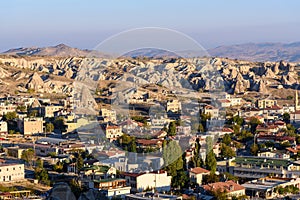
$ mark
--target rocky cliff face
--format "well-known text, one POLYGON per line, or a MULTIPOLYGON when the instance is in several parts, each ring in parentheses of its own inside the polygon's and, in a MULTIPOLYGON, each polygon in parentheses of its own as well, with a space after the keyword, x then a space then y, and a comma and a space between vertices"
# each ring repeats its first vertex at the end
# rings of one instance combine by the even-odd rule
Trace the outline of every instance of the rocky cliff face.
POLYGON ((217 58, 202 58, 176 59, 174 58, 166 60, 158 59, 147 60, 129 59, 123 59, 81 58, 76 57, 66 58, 40 57, 17 57, 1 56, 0 61, 2 68, 0 68, 0 79, 7 79, 8 77, 16 81, 26 80, 26 84, 22 85, 27 89, 33 89, 40 92, 56 92, 61 93, 68 92, 72 92, 72 82, 76 81, 85 83, 91 87, 95 87, 100 80, 127 82, 132 82, 136 84, 144 84, 153 83, 171 88, 187 88, 197 90, 208 90, 223 89, 229 93, 244 93, 247 91, 255 91, 263 93, 267 92, 269 84, 282 85, 286 87, 297 87, 298 83, 298 78, 297 67, 294 63, 276 62, 269 62, 263 63, 251 62, 217 58), (14 69, 13 74, 8 69, 14 69))

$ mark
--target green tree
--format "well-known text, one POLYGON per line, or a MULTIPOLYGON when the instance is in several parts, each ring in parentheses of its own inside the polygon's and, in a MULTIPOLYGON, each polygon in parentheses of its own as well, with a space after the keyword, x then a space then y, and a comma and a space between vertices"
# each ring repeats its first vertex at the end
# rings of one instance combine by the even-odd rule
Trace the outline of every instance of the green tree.
POLYGON ((83 159, 82 156, 79 152, 78 155, 76 159, 76 166, 78 174, 80 173, 80 171, 83 167, 84 161, 83 163, 83 159))
POLYGON ((242 117, 238 116, 234 116, 232 120, 233 120, 233 122, 237 125, 242 126, 244 122, 244 119, 242 117))
POLYGON ((63 163, 62 162, 58 162, 54 165, 53 166, 53 170, 59 173, 63 172, 63 163))
POLYGON ((227 172, 226 171, 223 175, 225 176, 227 180, 232 180, 236 182, 240 179, 239 178, 227 172))
POLYGON ((53 132, 54 128, 54 125, 51 123, 47 123, 45 128, 46 132, 46 133, 50 133, 53 132))
POLYGON ((221 189, 216 189, 218 190, 214 190, 210 193, 216 198, 214 199, 221 200, 227 200, 228 199, 226 191, 222 191, 221 189))
POLYGON ((216 171, 217 161, 214 153, 213 150, 210 150, 207 155, 206 158, 205 164, 206 164, 207 169, 211 171, 211 173, 215 173, 216 171))
POLYGON ((26 106, 24 105, 18 105, 17 107, 17 111, 24 112, 28 111, 27 110, 26 106))
POLYGON ((203 125, 200 123, 199 122, 198 128, 198 132, 203 133, 205 131, 203 125))
POLYGON ((5 121, 9 121, 13 120, 17 118, 17 114, 14 110, 14 112, 10 112, 6 113, 3 117, 5 121))
POLYGON ((252 155, 257 155, 257 154, 259 150, 259 149, 258 145, 254 143, 250 148, 250 151, 252 155))
POLYGON ((219 178, 215 173, 211 172, 209 174, 204 176, 203 179, 203 184, 205 184, 214 183, 219 181, 219 178))
POLYGON ((31 110, 28 115, 30 117, 37 117, 38 115, 38 111, 36 110, 31 110))
POLYGON ((40 159, 38 159, 36 163, 36 166, 34 171, 35 177, 35 178, 39 180, 39 182, 44 184, 46 185, 50 185, 50 182, 48 173, 46 169, 44 169, 42 160, 40 159))
POLYGON ((175 136, 176 134, 176 122, 172 121, 173 122, 170 122, 168 129, 168 133, 167 131, 168 135, 169 136, 175 136))
POLYGON ((189 180, 189 178, 186 171, 182 170, 178 170, 180 171, 177 171, 176 176, 173 176, 172 179, 171 184, 172 182, 172 187, 177 188, 187 188, 189 180))
POLYGON ((233 130, 235 135, 238 135, 240 133, 240 129, 241 129, 240 125, 233 125, 233 130))
POLYGON ((33 149, 29 148, 29 149, 23 151, 21 157, 22 161, 23 159, 28 165, 29 163, 30 168, 32 165, 33 160, 35 156, 34 153, 35 155, 35 153, 33 149))
POLYGON ((300 135, 297 135, 296 138, 296 144, 300 144, 300 135))
POLYGON ((72 179, 69 184, 69 185, 71 189, 71 190, 77 199, 79 198, 83 191, 83 190, 77 180, 73 179, 72 179))
POLYGON ((231 139, 230 135, 229 134, 225 134, 222 140, 222 144, 223 143, 228 146, 230 145, 232 140, 231 139))
POLYGON ((227 144, 221 144, 221 157, 225 158, 229 158, 237 156, 236 155, 235 151, 233 151, 231 147, 226 145, 227 144))
POLYGON ((248 131, 244 130, 242 130, 240 134, 236 135, 238 136, 238 140, 244 142, 246 142, 254 139, 252 138, 254 137, 252 133, 248 131))
POLYGON ((64 118, 63 116, 59 116, 61 117, 56 117, 53 124, 54 124, 55 129, 57 129, 63 132, 64 132, 66 128, 64 118))
POLYGON ((183 169, 183 165, 182 152, 181 148, 177 142, 175 141, 171 141, 164 147, 163 148, 163 153, 164 167, 167 172, 172 176, 176 176, 177 172, 178 171, 182 169, 183 169))
POLYGON ((282 115, 282 117, 284 122, 288 124, 290 123, 290 114, 286 112, 282 115))
POLYGON ((259 121, 260 120, 254 117, 253 116, 250 120, 249 125, 250 123, 251 128, 251 132, 254 133, 255 133, 256 129, 259 124, 261 124, 261 122, 259 121))
POLYGON ((134 136, 130 136, 126 134, 123 134, 122 136, 117 139, 118 144, 123 148, 124 148, 125 151, 136 152, 137 152, 136 142, 136 138, 134 136))
POLYGON ((213 148, 213 138, 211 136, 207 136, 209 137, 206 137, 206 151, 208 152, 212 150, 213 148))
POLYGON ((287 131, 288 135, 293 136, 297 136, 295 134, 296 128, 291 124, 287 124, 286 127, 287 127, 287 131))
POLYGON ((199 138, 197 138, 195 144, 194 155, 191 159, 191 161, 189 163, 189 168, 192 168, 199 167, 203 166, 203 161, 200 156, 200 150, 201 146, 199 140, 199 138))

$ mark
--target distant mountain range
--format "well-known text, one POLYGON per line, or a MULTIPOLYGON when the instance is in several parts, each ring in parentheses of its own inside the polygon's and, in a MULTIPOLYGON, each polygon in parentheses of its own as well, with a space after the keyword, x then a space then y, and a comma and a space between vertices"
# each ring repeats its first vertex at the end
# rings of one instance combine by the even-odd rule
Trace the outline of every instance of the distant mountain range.
MULTIPOLYGON (((249 43, 236 45, 222 46, 215 48, 207 50, 210 55, 216 57, 220 57, 243 60, 256 61, 278 61, 283 60, 291 62, 300 62, 300 42, 297 42, 288 44, 278 43, 249 43)), ((23 48, 11 49, 1 54, 8 55, 33 56, 43 56, 64 57, 68 57, 73 56, 82 57, 91 56, 102 57, 106 55, 102 52, 91 50, 82 50, 77 48, 73 48, 63 44, 58 44, 60 45, 40 48, 38 47, 23 48)), ((137 57, 141 56, 154 58, 161 57, 173 57, 177 55, 174 53, 162 50, 152 49, 142 49, 127 53, 123 56, 130 57, 137 57)), ((192 51, 187 51, 185 52, 180 52, 180 55, 186 55, 190 57, 195 55, 192 51)))
POLYGON ((225 46, 221 46, 213 49, 209 49, 208 51, 210 55, 218 57, 226 57, 234 59, 254 61, 278 61, 283 60, 291 62, 300 62, 300 42, 297 42, 288 44, 278 43, 250 43, 235 45, 225 46))
POLYGON ((68 57, 72 56, 81 57, 85 57, 89 55, 93 55, 96 56, 101 57, 104 55, 103 53, 91 50, 83 50, 76 48, 70 47, 64 44, 59 44, 59 45, 47 47, 37 47, 21 48, 11 49, 1 54, 8 55, 31 56, 43 56, 62 57, 68 57))

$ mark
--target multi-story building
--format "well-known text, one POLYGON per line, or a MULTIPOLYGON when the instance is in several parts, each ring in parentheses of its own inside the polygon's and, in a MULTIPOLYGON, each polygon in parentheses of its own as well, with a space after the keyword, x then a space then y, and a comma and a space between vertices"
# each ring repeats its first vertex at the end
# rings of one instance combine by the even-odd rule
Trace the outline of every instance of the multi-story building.
POLYGON ((22 120, 18 120, 18 127, 23 134, 26 135, 31 135, 37 133, 42 133, 44 132, 44 128, 43 123, 44 123, 43 118, 39 117, 35 117, 31 118, 23 118, 22 120))
POLYGON ((210 115, 212 119, 218 119, 219 117, 219 109, 216 108, 210 105, 208 105, 204 107, 204 114, 210 115))
POLYGON ((27 150, 25 148, 21 148, 18 146, 14 146, 16 147, 8 147, 7 150, 7 155, 18 159, 22 159, 21 158, 23 151, 27 150))
POLYGON ((130 191, 131 187, 126 186, 126 181, 125 179, 121 179, 112 178, 108 179, 104 179, 94 180, 94 189, 99 189, 101 193, 105 195, 108 199, 111 199, 117 197, 123 199, 125 198, 125 195, 130 194, 130 191))
POLYGON ((193 168, 189 170, 189 175, 191 182, 195 183, 199 185, 202 185, 203 176, 211 174, 209 173, 211 172, 207 170, 200 167, 195 167, 197 168, 193 168))
POLYGON ((300 175, 300 165, 297 163, 289 160, 283 159, 268 158, 258 157, 236 157, 234 161, 233 172, 234 176, 240 177, 243 178, 248 178, 250 177, 254 179, 261 178, 271 175, 275 177, 284 178, 291 178, 300 175))
POLYGON ((246 195, 252 197, 256 197, 264 199, 272 199, 278 196, 278 192, 277 188, 282 188, 291 187, 299 190, 300 188, 300 179, 298 178, 287 178, 269 177, 265 177, 259 179, 250 181, 243 184, 242 185, 246 190, 246 195))
POLYGON ((101 124, 101 126, 105 134, 106 138, 110 140, 111 141, 115 140, 119 137, 123 135, 122 128, 119 126, 107 123, 103 124, 101 124))
POLYGON ((7 164, 3 163, 5 164, 0 164, 0 182, 4 182, 17 181, 23 180, 25 178, 24 165, 25 164, 7 164))
POLYGON ((54 117, 54 113, 63 109, 63 106, 51 105, 49 106, 44 106, 40 108, 41 112, 41 114, 42 116, 47 118, 54 117))
POLYGON ((114 110, 110 110, 105 108, 101 108, 100 113, 99 113, 102 118, 103 116, 103 121, 106 122, 116 122, 117 118, 116 115, 116 111, 114 110))
POLYGON ((143 173, 124 173, 123 175, 126 180, 127 184, 127 185, 131 186, 131 192, 141 192, 147 189, 154 189, 158 191, 159 192, 166 191, 170 191, 171 187, 171 179, 172 177, 167 175, 167 172, 163 171, 157 171, 159 172, 143 173))
POLYGON ((275 105, 277 105, 277 101, 276 100, 268 99, 260 99, 262 100, 257 100, 257 101, 256 103, 258 108, 263 109, 273 107, 275 105))
POLYGON ((166 111, 168 112, 170 111, 176 113, 174 112, 179 112, 181 109, 181 102, 178 101, 180 100, 174 99, 170 100, 168 100, 166 104, 166 111))
POLYGON ((242 98, 237 98, 232 96, 228 94, 227 95, 226 93, 225 98, 217 100, 220 102, 221 107, 226 107, 237 106, 242 105, 242 98))

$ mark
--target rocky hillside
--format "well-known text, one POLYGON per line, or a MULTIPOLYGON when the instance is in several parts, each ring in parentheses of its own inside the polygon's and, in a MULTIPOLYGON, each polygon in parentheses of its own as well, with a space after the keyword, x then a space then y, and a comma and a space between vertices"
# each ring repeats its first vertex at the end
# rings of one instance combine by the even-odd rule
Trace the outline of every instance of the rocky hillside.
POLYGON ((254 61, 278 61, 283 60, 291 62, 300 62, 300 42, 287 44, 277 43, 257 43, 259 44, 251 43, 237 45, 223 46, 208 50, 210 55, 220 57, 235 59, 254 61))
POLYGON ((150 83, 176 89, 181 88, 191 89, 195 91, 218 90, 224 90, 228 93, 242 94, 249 91, 265 93, 272 88, 298 88, 299 84, 298 79, 299 68, 297 64, 284 62, 254 62, 234 60, 219 58, 200 58, 178 59, 174 58, 166 59, 121 59, 83 58, 75 57, 65 58, 43 57, 28 57, 2 56, 0 59, 0 76, 1 90, 6 87, 9 92, 27 92, 28 90, 43 93, 59 93, 68 94, 74 91, 74 83, 84 83, 87 87, 95 90, 98 85, 99 81, 111 81, 123 86, 127 83, 142 85, 150 83))

